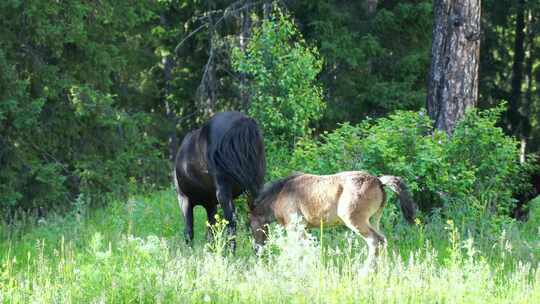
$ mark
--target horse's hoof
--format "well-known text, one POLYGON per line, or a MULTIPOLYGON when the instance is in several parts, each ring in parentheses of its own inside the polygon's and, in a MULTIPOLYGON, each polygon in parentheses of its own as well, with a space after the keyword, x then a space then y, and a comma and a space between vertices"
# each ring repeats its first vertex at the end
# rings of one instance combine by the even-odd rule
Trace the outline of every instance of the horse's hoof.
POLYGON ((262 255, 264 249, 263 245, 259 244, 254 244, 253 247, 253 249, 255 253, 255 255, 259 256, 262 255))
POLYGON ((233 255, 236 251, 236 242, 234 241, 232 241, 230 245, 230 248, 232 254, 233 252, 233 255))

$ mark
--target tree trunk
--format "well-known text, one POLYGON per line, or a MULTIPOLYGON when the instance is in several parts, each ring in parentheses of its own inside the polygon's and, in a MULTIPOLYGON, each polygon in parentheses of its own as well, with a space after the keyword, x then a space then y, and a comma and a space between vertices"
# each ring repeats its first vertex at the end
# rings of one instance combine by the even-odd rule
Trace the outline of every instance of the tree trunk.
POLYGON ((162 59, 162 62, 164 66, 164 77, 165 81, 164 96, 164 101, 166 112, 166 116, 171 128, 168 137, 168 141, 169 159, 174 168, 175 159, 178 145, 178 140, 176 132, 176 127, 177 117, 168 99, 171 94, 171 89, 172 71, 174 67, 174 60, 170 54, 162 59))
POLYGON ((366 11, 368 15, 372 15, 376 11, 378 4, 378 0, 365 0, 364 6, 365 6, 366 11))
POLYGON ((272 13, 273 8, 273 4, 271 1, 270 3, 266 2, 264 3, 263 4, 263 19, 268 19, 272 13))
POLYGON ((197 91, 197 95, 200 103, 200 107, 205 117, 209 117, 213 115, 217 97, 216 67, 216 52, 217 52, 215 39, 217 35, 214 19, 211 14, 208 14, 208 35, 209 53, 207 62, 204 68, 203 75, 197 91))
MULTIPOLYGON (((163 69, 164 85, 163 96, 163 100, 165 107, 167 120, 169 123, 170 128, 168 136, 168 142, 169 160, 172 166, 174 173, 175 160, 177 149, 178 144, 178 140, 176 132, 177 118, 176 114, 172 108, 169 99, 171 95, 172 91, 171 86, 172 76, 172 72, 175 66, 174 53, 172 53, 162 58, 163 69)), ((167 19, 163 13, 160 17, 161 24, 167 28, 168 24, 167 19)))
POLYGON ((518 0, 515 30, 514 51, 514 57, 512 69, 511 95, 506 116, 507 129, 514 135, 521 139, 523 152, 523 120, 526 119, 520 112, 520 108, 522 104, 522 91, 525 54, 525 49, 524 45, 525 39, 525 35, 524 31, 525 27, 525 18, 524 14, 525 6, 525 0, 518 0))
MULTIPOLYGON (((245 52, 251 32, 251 14, 252 10, 249 8, 245 8, 247 9, 241 11, 240 21, 240 25, 239 46, 241 51, 245 52)), ((243 107, 247 108, 249 104, 249 95, 247 91, 247 86, 248 86, 246 74, 241 72, 240 77, 240 100, 243 107)))
POLYGON ((522 97, 522 104, 521 111, 523 120, 520 126, 520 140, 521 144, 520 155, 520 162, 524 163, 526 160, 527 145, 531 130, 531 124, 530 117, 531 105, 533 102, 533 90, 534 82, 533 77, 534 53, 535 49, 534 42, 535 37, 533 16, 530 8, 527 13, 526 21, 526 41, 525 45, 527 46, 528 50, 526 54, 525 64, 524 80, 526 92, 523 99, 522 97))
MULTIPOLYGON (((512 85, 510 102, 509 107, 510 107, 509 111, 518 115, 521 102, 523 75, 523 68, 525 56, 525 50, 524 46, 525 38, 525 19, 524 14, 525 4, 525 0, 518 0, 515 31, 514 50, 514 58, 512 70, 512 85)), ((512 128, 510 129, 516 130, 518 120, 511 120, 512 128)), ((513 118, 518 118, 517 116, 513 118)))
POLYGON ((436 128, 451 134, 458 121, 464 115, 466 108, 476 106, 478 94, 478 76, 480 37, 480 15, 481 9, 480 0, 434 0, 434 13, 435 19, 433 33, 432 56, 428 88, 427 107, 430 118, 434 120, 436 128))

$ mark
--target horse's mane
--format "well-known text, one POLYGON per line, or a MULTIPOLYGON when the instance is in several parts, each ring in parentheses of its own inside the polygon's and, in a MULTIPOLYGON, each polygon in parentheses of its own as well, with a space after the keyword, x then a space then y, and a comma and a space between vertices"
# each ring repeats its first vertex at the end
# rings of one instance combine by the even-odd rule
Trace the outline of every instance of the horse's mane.
POLYGON ((300 172, 296 172, 291 175, 277 180, 270 183, 264 186, 263 190, 258 195, 254 202, 254 206, 265 205, 275 200, 276 197, 281 191, 287 182, 299 176, 304 174, 300 172))

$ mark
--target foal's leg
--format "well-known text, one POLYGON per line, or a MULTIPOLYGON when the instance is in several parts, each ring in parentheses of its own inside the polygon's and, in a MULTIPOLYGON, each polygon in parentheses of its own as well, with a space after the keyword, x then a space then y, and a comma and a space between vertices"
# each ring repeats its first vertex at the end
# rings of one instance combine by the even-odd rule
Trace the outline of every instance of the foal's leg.
POLYGON ((373 227, 376 231, 380 233, 380 221, 383 211, 383 206, 376 211, 376 213, 370 218, 374 221, 370 221, 373 223, 373 227))
POLYGON ((384 237, 380 234, 374 229, 370 226, 367 220, 363 220, 362 223, 356 223, 353 221, 344 221, 347 227, 348 227, 355 232, 363 237, 366 242, 368 246, 368 261, 372 262, 371 261, 379 255, 379 248, 384 242, 384 237))
POLYGON ((368 246, 368 256, 365 267, 364 271, 368 271, 370 267, 374 266, 374 265, 382 247, 383 247, 386 242, 385 237, 381 234, 369 224, 369 218, 365 216, 359 217, 361 216, 356 217, 352 215, 342 216, 341 217, 345 225, 352 230, 363 237, 366 242, 368 246))
MULTIPOLYGON (((234 205, 232 199, 231 184, 229 180, 225 177, 218 174, 215 178, 216 192, 216 196, 218 201, 222 207, 224 212, 224 216, 228 223, 228 229, 230 235, 234 236, 236 232, 236 222, 234 214, 234 205)), ((232 245, 233 251, 235 248, 235 243, 233 239, 232 245)))
POLYGON ((385 247, 387 243, 386 241, 386 237, 381 233, 380 228, 380 221, 383 211, 383 209, 384 205, 377 210, 377 212, 370 218, 373 219, 373 225, 374 233, 376 233, 380 244, 379 246, 381 247, 385 247))
POLYGON ((386 242, 386 238, 370 225, 370 217, 374 216, 374 224, 378 228, 384 204, 384 193, 381 194, 380 190, 369 186, 367 188, 363 186, 358 189, 358 184, 347 184, 338 201, 337 213, 347 227, 361 235, 367 243, 368 247, 368 257, 364 270, 367 272, 372 265, 373 267, 382 247, 386 242), (371 211, 376 207, 375 212, 371 211))

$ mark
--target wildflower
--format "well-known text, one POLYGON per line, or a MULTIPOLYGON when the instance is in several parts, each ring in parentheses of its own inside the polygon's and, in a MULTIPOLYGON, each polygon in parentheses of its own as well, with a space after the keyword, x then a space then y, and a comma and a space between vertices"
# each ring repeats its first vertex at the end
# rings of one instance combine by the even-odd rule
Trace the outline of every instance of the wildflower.
POLYGON ((453 220, 449 219, 446 222, 447 225, 443 228, 446 230, 452 230, 454 226, 454 224, 453 220))

